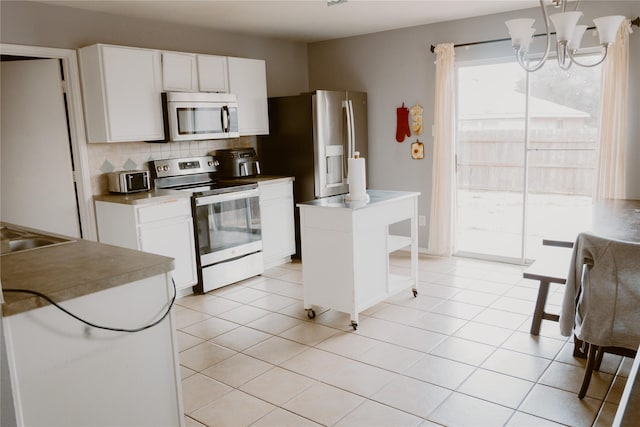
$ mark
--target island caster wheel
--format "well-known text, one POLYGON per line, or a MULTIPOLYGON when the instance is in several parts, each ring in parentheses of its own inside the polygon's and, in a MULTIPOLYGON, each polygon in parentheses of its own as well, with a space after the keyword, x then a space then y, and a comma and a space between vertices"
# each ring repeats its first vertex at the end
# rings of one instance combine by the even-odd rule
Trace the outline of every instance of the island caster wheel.
POLYGON ((416 297, 417 297, 418 293, 417 289, 413 289, 413 296, 416 297))
POLYGON ((354 321, 351 321, 351 325, 355 331, 356 329, 357 331, 358 323, 354 321))
POLYGON ((311 319, 315 318, 316 314, 314 310, 312 309, 308 309, 307 312, 307 316, 310 320, 311 319))

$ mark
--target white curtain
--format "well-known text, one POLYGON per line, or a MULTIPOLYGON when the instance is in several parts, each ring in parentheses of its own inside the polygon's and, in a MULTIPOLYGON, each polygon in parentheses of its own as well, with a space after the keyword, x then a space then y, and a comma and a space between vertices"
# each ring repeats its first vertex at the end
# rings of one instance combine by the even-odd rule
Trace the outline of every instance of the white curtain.
POLYGON ((632 31, 630 20, 625 20, 621 26, 618 32, 615 44, 611 46, 604 64, 601 93, 601 107, 600 134, 598 152, 598 161, 593 198, 594 202, 604 199, 614 199, 625 198, 625 148, 627 132, 627 102, 629 67, 629 35, 632 31))
POLYGON ((436 68, 434 122, 434 141, 432 183, 428 245, 428 252, 436 255, 449 256, 453 253, 455 190, 455 163, 455 105, 454 46, 451 42, 435 46, 436 62, 436 68))

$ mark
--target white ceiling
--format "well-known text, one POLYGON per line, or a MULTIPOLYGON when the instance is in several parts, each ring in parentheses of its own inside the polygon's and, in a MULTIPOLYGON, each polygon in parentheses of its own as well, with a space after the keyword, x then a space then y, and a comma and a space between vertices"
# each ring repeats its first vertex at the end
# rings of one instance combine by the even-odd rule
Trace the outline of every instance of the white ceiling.
POLYGON ((305 42, 311 42, 351 36, 432 23, 534 7, 539 4, 537 0, 488 1, 480 0, 450 0, 446 1, 416 0, 352 0, 329 6, 326 0, 287 0, 283 1, 261 0, 234 0, 230 1, 208 0, 193 1, 189 0, 173 1, 141 0, 42 0, 41 2, 114 14, 254 35, 281 38, 305 42))

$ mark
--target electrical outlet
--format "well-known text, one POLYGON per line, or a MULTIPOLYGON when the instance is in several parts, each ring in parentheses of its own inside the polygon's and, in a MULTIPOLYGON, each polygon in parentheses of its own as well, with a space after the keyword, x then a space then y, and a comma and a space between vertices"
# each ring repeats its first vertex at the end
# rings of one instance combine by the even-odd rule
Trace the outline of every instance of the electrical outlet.
POLYGON ((419 226, 424 227, 426 226, 426 217, 423 215, 419 215, 418 218, 419 226))

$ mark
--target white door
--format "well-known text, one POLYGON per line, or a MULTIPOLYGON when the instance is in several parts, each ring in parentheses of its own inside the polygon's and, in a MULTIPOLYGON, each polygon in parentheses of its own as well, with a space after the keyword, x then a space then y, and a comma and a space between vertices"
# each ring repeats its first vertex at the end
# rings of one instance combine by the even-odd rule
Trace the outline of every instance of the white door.
POLYGON ((1 172, 0 217, 1 221, 74 237, 80 237, 80 230, 66 113, 63 94, 60 64, 58 59, 39 59, 33 60, 1 62, 1 98, 0 168, 1 172))

